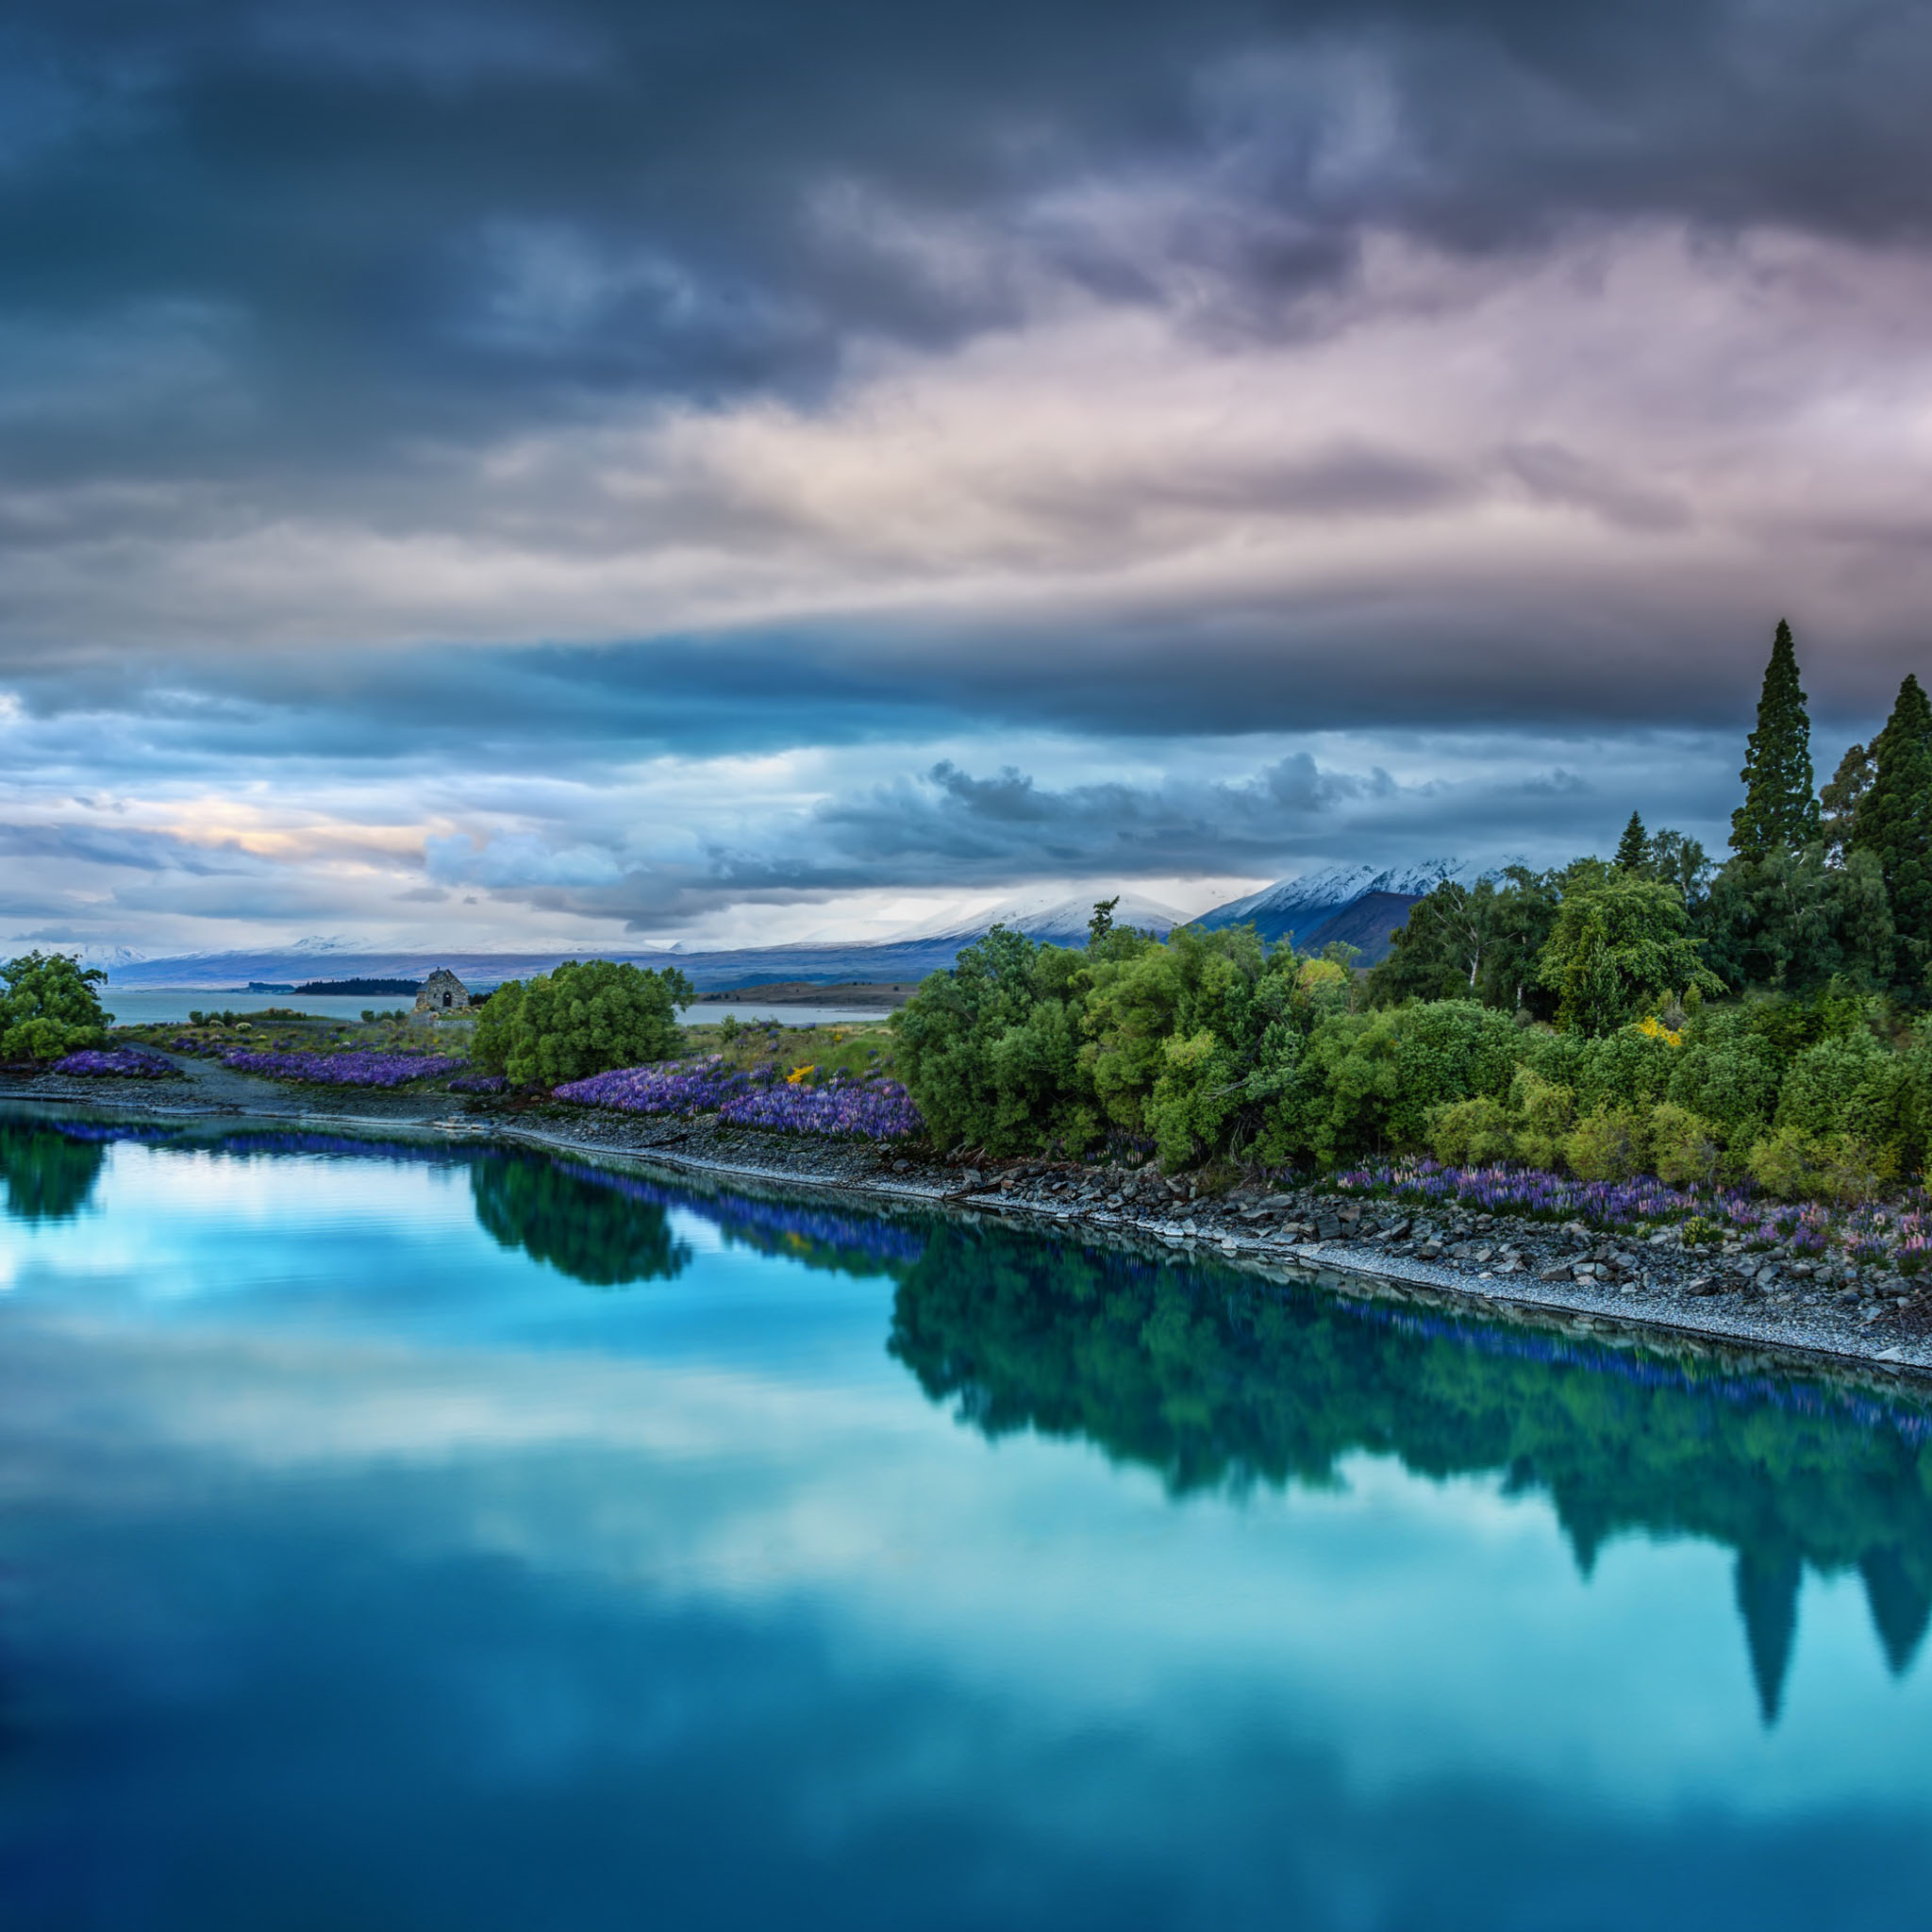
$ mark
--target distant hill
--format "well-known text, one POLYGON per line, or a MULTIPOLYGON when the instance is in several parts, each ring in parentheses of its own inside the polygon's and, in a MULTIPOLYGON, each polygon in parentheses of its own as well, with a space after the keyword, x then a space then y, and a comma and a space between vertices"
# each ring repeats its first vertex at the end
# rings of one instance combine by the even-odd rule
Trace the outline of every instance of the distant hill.
POLYGON ((418 978, 393 977, 353 977, 347 978, 310 981, 291 987, 274 989, 302 995, 322 995, 341 997, 413 997, 421 991, 422 981, 418 978))
POLYGON ((1356 963, 1363 967, 1380 963, 1391 950, 1391 935, 1405 926, 1410 910, 1422 895, 1377 891, 1369 893, 1322 924, 1297 942, 1304 950, 1317 952, 1336 941, 1356 947, 1360 955, 1356 963))
MULTIPOLYGON (((1048 943, 1084 945, 1092 896, 1018 901, 883 941, 818 941, 758 948, 689 952, 677 947, 624 953, 591 946, 569 951, 502 953, 450 951, 437 954, 361 951, 346 941, 312 940, 283 949, 129 960, 110 972, 110 987, 240 991, 251 980, 305 980, 318 957, 325 957, 336 980, 408 980, 412 991, 434 968, 445 965, 474 990, 547 971, 567 958, 623 959, 648 968, 678 967, 701 992, 767 983, 912 982, 953 965, 959 950, 1000 923, 1048 943)), ((1117 924, 1168 932, 1180 915, 1150 901, 1124 894, 1114 915, 1117 924)))
MULTIPOLYGON (((1019 900, 877 941, 818 941, 765 947, 690 951, 677 947, 623 952, 590 946, 566 951, 367 951, 352 941, 312 938, 284 948, 120 960, 109 971, 111 988, 242 991, 252 979, 321 988, 313 976, 317 961, 325 961, 332 984, 377 980, 418 986, 436 967, 446 966, 475 991, 549 970, 567 958, 607 958, 656 968, 677 966, 701 992, 769 983, 911 982, 953 965, 959 949, 1001 923, 1046 943, 1083 945, 1094 901, 1091 892, 1072 898, 1019 900)), ((1339 867, 1276 885, 1213 909, 1192 924, 1213 929, 1251 920, 1272 944, 1293 933, 1299 945, 1314 949, 1335 938, 1362 948, 1364 965, 1386 955, 1389 931, 1402 924, 1409 906, 1451 866, 1420 865, 1403 868, 1339 867)), ((1175 911, 1150 900, 1124 893, 1113 914, 1116 924, 1165 934, 1182 921, 1175 911)))
POLYGON ((1274 885, 1208 911, 1192 924, 1210 930, 1252 922, 1262 939, 1273 945, 1291 939, 1302 951, 1316 951, 1336 940, 1360 948, 1362 965, 1377 964, 1390 951, 1390 933, 1405 924, 1409 908, 1445 874, 1454 875, 1460 868, 1452 861, 1431 861, 1402 867, 1338 866, 1274 885))

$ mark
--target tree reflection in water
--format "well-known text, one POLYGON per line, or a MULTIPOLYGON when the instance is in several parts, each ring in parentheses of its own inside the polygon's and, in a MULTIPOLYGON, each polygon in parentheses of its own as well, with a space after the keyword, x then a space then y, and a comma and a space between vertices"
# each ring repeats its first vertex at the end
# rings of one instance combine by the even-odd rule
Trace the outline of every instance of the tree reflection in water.
POLYGON ((53 1120, 0 1117, 0 1180, 5 1182, 5 1212, 8 1218, 30 1224, 73 1219, 86 1207, 105 1162, 107 1145, 124 1140, 156 1141, 167 1137, 168 1128, 79 1116, 53 1120))
POLYGON ((1269 1484, 1333 1485, 1340 1460, 1356 1450, 1391 1455, 1428 1477, 1503 1471, 1508 1490, 1548 1493, 1584 1574, 1617 1533, 1708 1538, 1736 1551, 1736 1590, 1765 1724, 1775 1723, 1791 1655, 1802 1571, 1859 1572, 1888 1664, 1902 1674, 1932 1620, 1932 1426, 1921 1409, 1845 1393, 1822 1381, 1707 1371, 1664 1355, 1591 1346, 1558 1335, 1266 1284, 1202 1261, 1160 1263, 982 1228, 938 1228, 897 1291, 890 1346, 933 1400, 957 1402, 960 1417, 991 1438, 1020 1429, 1090 1439, 1116 1458, 1158 1469, 1174 1494, 1269 1484))
POLYGON ((673 1234, 664 1204, 640 1198, 614 1183, 620 1178, 591 1170, 575 1170, 547 1158, 491 1153, 474 1160, 469 1173, 477 1222, 502 1247, 521 1250, 579 1281, 598 1288, 676 1278, 691 1258, 691 1247, 673 1234))

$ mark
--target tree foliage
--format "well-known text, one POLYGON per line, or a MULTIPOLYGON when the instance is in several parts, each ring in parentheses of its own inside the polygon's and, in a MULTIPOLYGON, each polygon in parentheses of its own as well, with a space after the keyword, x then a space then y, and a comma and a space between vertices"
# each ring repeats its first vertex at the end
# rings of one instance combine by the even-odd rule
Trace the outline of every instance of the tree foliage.
POLYGON ((1619 871, 1635 872, 1643 868, 1649 856, 1650 844, 1640 812, 1633 810, 1620 840, 1612 863, 1619 871))
POLYGON ((74 958, 36 950, 0 965, 0 1060, 49 1059, 106 1042, 108 1014, 104 1011, 96 990, 108 977, 100 969, 83 969, 74 958))
POLYGON ((1932 709, 1913 677, 1874 744, 1851 748, 1821 802, 1813 793, 1808 723, 1789 625, 1779 624, 1765 677, 1727 863, 1716 873, 1698 840, 1631 814, 1611 861, 1591 856, 1542 873, 1519 864, 1472 881, 1444 876, 1417 901, 1381 964, 1358 976, 1344 951, 1315 958, 1264 946, 1251 928, 1174 931, 1165 941, 1113 927, 1114 900, 1098 902, 1084 950, 1059 950, 995 930, 897 1015, 900 1071, 939 1140, 1004 1155, 1042 1149, 1078 1153, 1111 1136, 1141 1142, 1171 1168, 1214 1158, 1318 1165, 1424 1147, 1455 1159, 1515 1158, 1607 1177, 1643 1166, 1685 1179, 1776 1175, 1776 1184, 1845 1193, 1922 1164, 1932 1146, 1932 1020, 1912 1024, 1932 994, 1932 709))
POLYGON ((1869 852, 1876 860, 1886 891, 1895 941, 1894 975, 1904 991, 1923 992, 1927 965, 1932 963, 1932 707, 1915 676, 1907 675, 1888 722, 1872 747, 1872 780, 1857 807, 1850 841, 1853 850, 1869 852))
POLYGON ((1734 813, 1730 845, 1743 858, 1758 859, 1773 852, 1797 850, 1820 839, 1821 825, 1809 744, 1809 723, 1789 623, 1779 620, 1762 686, 1756 728, 1749 737, 1745 764, 1740 774, 1747 796, 1734 813))
POLYGON ((1558 1024, 1589 1034, 1607 1033, 1657 1008, 1669 995, 1697 989, 1722 993, 1723 984, 1702 964, 1697 944, 1689 935, 1687 911, 1681 896, 1661 882, 1607 868, 1596 875, 1574 878, 1560 907, 1541 960, 1541 978, 1558 994, 1558 1024))
POLYGON ((552 1086, 603 1072, 665 1058, 679 1047, 676 1013, 695 997, 688 978, 676 968, 646 969, 604 960, 568 961, 525 982, 511 980, 497 989, 477 1023, 472 1050, 474 1058, 488 1071, 506 1074, 512 1084, 552 1086))

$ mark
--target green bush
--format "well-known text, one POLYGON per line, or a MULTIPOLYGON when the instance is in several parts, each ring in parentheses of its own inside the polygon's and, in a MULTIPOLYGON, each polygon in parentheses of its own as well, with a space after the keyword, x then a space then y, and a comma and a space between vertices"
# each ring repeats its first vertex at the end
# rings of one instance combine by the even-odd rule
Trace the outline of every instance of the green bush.
POLYGON ((1100 1110, 1083 1058, 1078 1008, 1085 955, 1040 944, 1024 935, 997 926, 980 941, 962 950, 952 972, 930 974, 912 1000, 891 1017, 895 1065, 934 1137, 942 1145, 976 1144, 1001 1155, 1061 1145, 1078 1153, 1101 1135, 1100 1110))
POLYGON ((1707 1183, 1716 1178, 1723 1160, 1723 1147, 1716 1128, 1689 1109, 1668 1101, 1652 1110, 1647 1134, 1653 1167, 1658 1178, 1676 1187, 1707 1183))
POLYGON ((1587 1181, 1612 1181, 1627 1179, 1645 1166, 1645 1118, 1635 1108, 1603 1104, 1577 1123, 1563 1142, 1564 1158, 1574 1174, 1587 1181))
POLYGON ((1481 1164, 1509 1159, 1515 1153, 1515 1136, 1507 1108, 1495 1099, 1487 1096, 1441 1105, 1433 1110, 1429 1119, 1428 1141, 1432 1152, 1443 1162, 1455 1164, 1481 1164))
POLYGON ((1509 1104, 1514 1129, 1514 1151, 1517 1158, 1529 1165, 1548 1169, 1557 1168, 1562 1157, 1563 1145, 1574 1123, 1575 1108, 1574 1089, 1546 1078, 1532 1066, 1526 1064, 1518 1070, 1510 1086, 1509 1104))
POLYGON ((1768 1191, 1784 1200, 1801 1199, 1811 1191, 1815 1171, 1809 1145, 1802 1131, 1786 1125, 1761 1138, 1749 1151, 1747 1165, 1751 1178, 1768 1191))
POLYGON ((1741 1015, 1705 1009, 1690 1026, 1688 1040, 1676 1052, 1667 1089, 1668 1100, 1710 1124, 1724 1146, 1743 1154, 1768 1130, 1777 1103, 1783 1063, 1772 1041, 1748 1029, 1741 1015))
POLYGON ((1823 1040, 1795 1056, 1786 1075, 1775 1117, 1775 1126, 1792 1130, 1807 1141, 1821 1143, 1843 1134, 1889 1157, 1894 1167, 1912 1134, 1915 1109, 1911 1070, 1903 1057, 1890 1052, 1867 1031, 1823 1040))
POLYGON ((108 976, 100 969, 84 969, 71 957, 34 951, 12 959, 0 968, 0 1060, 55 1059, 68 1053, 106 1043, 108 1019, 95 990, 108 976))
POLYGON ((602 960, 568 961, 525 982, 511 980, 498 989, 477 1023, 472 1047, 474 1060, 490 1072, 505 1074, 514 1086, 558 1085, 603 1072, 665 1058, 680 1045, 675 1013, 695 996, 688 980, 677 969, 651 970, 602 960))
POLYGON ((1506 1093, 1524 1047, 1524 1034, 1509 1016, 1470 1001, 1456 1000, 1412 1005, 1396 1009, 1396 1095, 1386 1124, 1389 1137, 1399 1145, 1418 1145, 1426 1138, 1428 1118, 1439 1107, 1506 1093))

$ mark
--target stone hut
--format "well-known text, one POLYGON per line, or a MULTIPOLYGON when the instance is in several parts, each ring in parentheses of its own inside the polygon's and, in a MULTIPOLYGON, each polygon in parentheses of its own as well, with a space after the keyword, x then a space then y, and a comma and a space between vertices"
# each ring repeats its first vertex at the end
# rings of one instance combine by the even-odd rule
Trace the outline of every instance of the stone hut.
POLYGON ((446 968, 439 968, 427 977, 416 997, 414 1010, 418 1013, 438 1013, 466 1009, 471 1002, 467 990, 457 976, 446 968))

